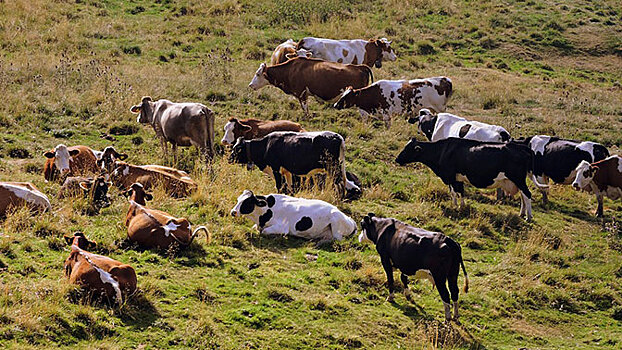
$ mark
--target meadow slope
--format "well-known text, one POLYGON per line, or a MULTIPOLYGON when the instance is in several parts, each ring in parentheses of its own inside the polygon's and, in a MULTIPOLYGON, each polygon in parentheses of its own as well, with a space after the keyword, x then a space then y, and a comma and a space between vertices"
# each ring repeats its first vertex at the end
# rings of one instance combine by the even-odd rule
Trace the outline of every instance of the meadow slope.
POLYGON ((508 0, 504 1, 394 0, 372 1, 346 0, 240 1, 130 0, 0 0, 0 180, 30 181, 52 198, 53 212, 34 217, 22 208, 0 222, 0 348, 60 348, 75 347, 111 349, 214 348, 228 349, 353 348, 528 348, 533 349, 584 348, 620 348, 622 344, 622 202, 605 200, 605 220, 595 219, 596 198, 561 186, 553 186, 550 205, 544 207, 534 187, 534 221, 528 224, 518 217, 519 198, 496 204, 493 192, 467 188, 467 206, 453 208, 447 188, 423 165, 398 167, 393 159, 411 137, 422 138, 413 126, 398 118, 387 131, 381 121, 362 122, 355 110, 337 111, 312 99, 312 117, 304 118, 297 101, 272 87, 253 92, 246 87, 260 63, 268 60, 273 48, 286 39, 310 36, 341 38, 389 37, 399 58, 374 71, 375 78, 411 78, 444 75, 452 78, 455 91, 447 109, 454 114, 504 126, 515 137, 539 133, 601 142, 620 155, 622 143, 622 9, 618 0, 508 0), (129 163, 165 163, 151 128, 138 125, 128 109, 143 96, 205 103, 216 112, 217 141, 221 139, 223 125, 230 116, 296 120, 309 130, 333 130, 347 137, 347 167, 364 181, 363 198, 350 202, 337 202, 330 191, 310 190, 299 195, 331 201, 357 221, 368 212, 394 217, 424 228, 442 231, 462 244, 471 290, 461 297, 462 325, 443 325, 442 302, 426 280, 414 283, 415 303, 397 294, 395 303, 386 302, 386 280, 375 248, 358 243, 355 237, 321 247, 298 239, 260 237, 249 221, 227 216, 237 197, 245 188, 260 194, 274 192, 273 183, 263 173, 228 164, 223 147, 210 167, 196 161, 196 151, 186 149, 178 165, 199 182, 199 191, 186 200, 172 200, 157 188, 151 206, 208 226, 214 237, 210 245, 201 237, 187 250, 147 251, 128 244, 124 219, 128 202, 113 189, 114 204, 95 217, 83 215, 84 201, 54 199, 60 185, 42 181, 43 152, 59 143, 88 145, 99 150, 110 144, 130 154, 129 163), (65 282, 62 265, 69 252, 61 236, 81 229, 99 244, 95 251, 135 266, 140 291, 120 309, 91 304, 75 299, 76 289, 65 282))

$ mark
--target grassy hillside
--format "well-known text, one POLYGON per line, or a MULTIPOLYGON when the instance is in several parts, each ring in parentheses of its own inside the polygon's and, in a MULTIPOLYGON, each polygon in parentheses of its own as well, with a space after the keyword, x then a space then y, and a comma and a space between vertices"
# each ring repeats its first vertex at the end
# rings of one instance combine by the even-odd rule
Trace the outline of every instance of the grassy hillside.
POLYGON ((273 48, 285 39, 312 36, 342 38, 388 37, 393 40, 399 59, 373 71, 377 79, 448 75, 456 88, 448 107, 451 113, 504 126, 514 137, 541 133, 601 142, 619 155, 622 141, 622 11, 616 0, 434 1, 297 0, 276 2, 266 1, 19 0, 0 3, 0 180, 31 181, 53 199, 54 212, 35 217, 20 209, 0 223, 0 348, 84 347, 113 349, 130 348, 382 348, 620 348, 622 344, 622 203, 605 200, 605 220, 595 219, 596 199, 566 187, 553 186, 550 206, 542 206, 540 193, 534 193, 534 221, 528 224, 518 217, 519 199, 495 203, 493 191, 468 190, 467 207, 453 208, 447 188, 423 165, 399 167, 392 161, 410 137, 422 137, 404 120, 395 120, 392 129, 385 130, 381 121, 361 122, 356 110, 338 111, 312 100, 312 116, 305 120, 296 100, 271 87, 253 92, 246 88, 259 64, 268 60, 273 48), (178 165, 199 182, 200 190, 187 200, 172 200, 157 189, 151 206, 208 226, 214 236, 211 245, 200 238, 187 251, 144 251, 128 243, 124 220, 128 202, 113 190, 114 204, 93 218, 82 214, 85 202, 54 199, 60 185, 42 181, 43 152, 59 144, 84 144, 100 150, 110 144, 130 154, 129 162, 165 164, 151 128, 140 126, 128 109, 145 95, 173 100, 203 102, 215 111, 218 141, 225 121, 231 116, 297 120, 310 130, 333 130, 347 137, 347 167, 362 179, 365 192, 359 201, 337 203, 329 192, 313 191, 299 195, 331 201, 358 221, 368 212, 394 217, 424 228, 444 232, 461 243, 471 283, 470 293, 461 296, 462 325, 444 325, 441 300, 426 280, 414 284, 414 303, 399 295, 394 303, 386 302, 386 280, 375 248, 357 243, 355 236, 322 248, 298 239, 260 237, 248 220, 230 218, 227 214, 244 188, 263 194, 274 192, 273 182, 261 173, 230 164, 220 155, 209 168, 197 162, 195 150, 186 151, 178 165), (122 307, 113 309, 76 300, 75 287, 67 285, 62 267, 68 251, 61 236, 80 229, 100 244, 95 251, 135 266, 140 292, 122 307))

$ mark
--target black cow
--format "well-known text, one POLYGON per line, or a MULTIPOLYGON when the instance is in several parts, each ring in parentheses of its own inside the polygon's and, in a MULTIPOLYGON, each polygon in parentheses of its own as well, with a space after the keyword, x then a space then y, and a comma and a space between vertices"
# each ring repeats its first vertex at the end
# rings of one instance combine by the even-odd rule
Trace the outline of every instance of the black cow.
MULTIPOLYGON (((547 184, 549 177, 554 183, 567 185, 572 184, 576 176, 575 168, 584 160, 590 163, 596 162, 604 159, 609 156, 609 152, 606 147, 598 143, 586 141, 582 142, 543 135, 537 135, 532 137, 516 139, 512 141, 518 143, 528 146, 532 151, 534 155, 533 173, 540 184, 547 184)), ((543 196, 544 203, 548 203, 548 187, 546 188, 539 188, 543 196)))
POLYGON ((360 242, 368 240, 374 243, 381 258, 381 262, 386 273, 388 282, 389 294, 388 300, 392 302, 394 289, 393 268, 401 270, 401 280, 404 285, 405 296, 409 299, 410 293, 408 286, 408 276, 423 277, 429 278, 436 287, 444 304, 446 322, 451 320, 450 303, 450 292, 454 308, 454 320, 458 323, 458 304, 459 290, 457 281, 460 265, 465 276, 464 293, 468 292, 468 278, 463 261, 460 244, 441 233, 427 231, 423 229, 414 227, 392 218, 377 218, 373 213, 369 213, 361 222, 362 231, 358 238, 360 242), (446 286, 449 285, 449 293, 446 286))
MULTIPOLYGON (((520 191, 521 195, 521 216, 526 214, 527 220, 531 220, 531 194, 526 183, 526 177, 531 169, 533 158, 529 148, 516 143, 490 143, 464 139, 450 138, 433 142, 423 142, 412 139, 398 156, 396 162, 401 165, 414 162, 420 162, 430 167, 441 180, 449 186, 454 204, 457 205, 456 193, 463 197, 464 193, 463 182, 467 182, 478 188, 502 188, 506 194, 512 196, 520 191)), ((538 183, 534 178, 534 183, 538 186, 544 186, 538 183)), ((462 197, 462 205, 465 199, 462 197)))
POLYGON ((228 160, 232 163, 245 163, 250 167, 254 164, 262 171, 274 178, 278 192, 283 190, 284 184, 281 175, 284 177, 288 188, 293 191, 293 175, 302 176, 309 176, 317 173, 326 172, 331 176, 339 192, 343 197, 349 189, 360 190, 355 184, 347 180, 345 169, 345 142, 341 135, 328 131, 320 132, 273 132, 259 139, 249 140, 238 139, 228 160))

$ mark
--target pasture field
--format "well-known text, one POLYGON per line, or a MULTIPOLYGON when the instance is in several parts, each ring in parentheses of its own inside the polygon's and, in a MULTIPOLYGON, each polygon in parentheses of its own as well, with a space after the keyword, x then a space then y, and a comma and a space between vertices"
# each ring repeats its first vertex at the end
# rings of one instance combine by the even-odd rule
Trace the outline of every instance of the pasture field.
POLYGON ((297 41, 305 36, 340 38, 388 37, 399 58, 374 70, 375 78, 411 78, 447 75, 455 85, 448 112, 505 127, 515 137, 539 133, 600 142, 619 155, 622 144, 622 9, 618 0, 507 0, 503 1, 393 0, 191 1, 181 0, 0 0, 0 180, 31 181, 50 197, 54 211, 37 217, 19 209, 0 222, 0 348, 83 348, 112 349, 217 348, 222 349, 369 348, 578 349, 622 348, 622 202, 605 200, 605 220, 595 218, 596 198, 561 186, 553 186, 548 207, 534 187, 534 221, 528 223, 518 217, 519 197, 496 204, 494 192, 467 187, 467 206, 454 208, 447 187, 424 165, 398 166, 393 160, 411 137, 422 138, 413 126, 398 118, 387 131, 381 121, 361 121, 356 109, 339 111, 311 99, 312 116, 305 119, 296 100, 269 86, 255 93, 246 87, 260 63, 268 61, 273 48, 290 37, 297 41), (202 236, 187 250, 149 251, 128 244, 124 223, 128 202, 113 189, 114 204, 94 217, 83 215, 84 201, 55 199, 60 185, 42 180, 43 152, 61 143, 102 149, 111 144, 130 155, 128 161, 137 164, 172 164, 163 158, 152 128, 139 125, 128 109, 146 95, 173 100, 203 102, 215 111, 218 142, 226 119, 232 116, 298 120, 307 130, 333 130, 347 138, 347 169, 359 175, 364 185, 363 198, 348 202, 335 201, 330 191, 311 190, 298 195, 328 200, 358 221, 368 212, 394 217, 423 228, 443 231, 462 245, 471 291, 460 296, 461 325, 443 323, 442 300, 426 280, 413 284, 414 303, 397 293, 395 303, 387 302, 386 278, 373 245, 359 244, 356 237, 322 246, 290 237, 260 237, 249 220, 231 218, 228 213, 244 188, 263 194, 274 192, 273 182, 262 173, 227 163, 223 147, 210 167, 197 161, 196 150, 185 150, 177 167, 190 172, 200 190, 185 201, 170 199, 158 188, 150 205, 207 226, 214 237, 209 245, 202 236), (61 236, 79 230, 98 242, 96 252, 133 265, 138 275, 139 293, 117 309, 75 299, 76 290, 63 275, 63 263, 70 252, 61 236))

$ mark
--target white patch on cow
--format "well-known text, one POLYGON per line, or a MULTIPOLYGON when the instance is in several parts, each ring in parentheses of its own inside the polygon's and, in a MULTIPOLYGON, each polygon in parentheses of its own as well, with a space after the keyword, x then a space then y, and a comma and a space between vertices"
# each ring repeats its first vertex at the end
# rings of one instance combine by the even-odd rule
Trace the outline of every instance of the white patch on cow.
POLYGON ((584 151, 589 153, 591 156, 593 161, 594 159, 594 152, 593 154, 594 145, 596 145, 596 143, 588 141, 586 141, 579 143, 576 147, 576 148, 584 151))
POLYGON ((608 185, 606 190, 604 194, 609 198, 613 200, 616 200, 622 198, 622 188, 617 187, 608 185))
POLYGON ((65 173, 70 171, 70 162, 72 158, 69 153, 67 146, 60 144, 56 146, 54 153, 55 160, 54 163, 57 168, 61 173, 65 173))
POLYGON ((127 176, 131 173, 130 172, 129 166, 125 166, 127 167, 124 167, 122 174, 123 176, 127 176))
MULTIPOLYGON (((80 251, 80 255, 82 255, 89 263, 99 274, 101 281, 105 284, 109 282, 115 291, 117 302, 122 303, 122 296, 119 284, 109 272, 105 271, 96 265, 89 257, 87 253, 80 251)), ((96 255, 91 253, 92 256, 105 258, 110 259, 105 257, 96 255)))
POLYGON ((171 233, 172 232, 176 231, 180 226, 181 225, 177 225, 172 221, 171 221, 166 225, 164 225, 162 226, 165 232, 165 236, 168 237, 171 233))
POLYGON ((592 180, 593 176, 588 178, 585 177, 584 174, 585 171, 589 170, 590 166, 590 163, 584 160, 579 164, 574 171, 576 174, 575 178, 572 184, 574 188, 582 189, 586 189, 592 180))
POLYGON ((548 144, 551 138, 550 136, 544 135, 537 135, 533 137, 532 138, 529 143, 529 147, 533 150, 535 154, 538 154, 543 155, 545 150, 546 145, 548 144))
MULTIPOLYGON (((97 160, 101 160, 104 153, 104 151, 99 151, 91 149, 90 149, 93 154, 97 160)), ((107 148, 111 146, 106 147, 107 148)))
POLYGON ((430 270, 426 269, 421 269, 417 270, 414 276, 415 279, 427 279, 431 282, 433 286, 435 286, 435 282, 432 274, 430 270))
POLYGON ((233 131, 235 126, 235 122, 229 121, 224 127, 224 135, 221 141, 222 144, 228 145, 232 145, 235 140, 233 131))
POLYGON ((261 63, 252 80, 249 84, 249 87, 253 89, 253 90, 257 90, 267 85, 269 85, 269 82, 265 76, 264 73, 266 69, 266 65, 265 63, 261 63))
POLYGON ((373 242, 368 238, 367 234, 366 229, 362 229, 362 230, 358 237, 359 242, 362 243, 366 241, 369 242, 373 242))
POLYGON ((32 190, 18 185, 4 183, 0 185, 0 186, 10 191, 17 197, 22 199, 28 203, 51 211, 51 205, 49 200, 47 196, 41 192, 36 190, 32 190))
POLYGON ((617 169, 620 174, 622 174, 622 157, 618 156, 613 156, 608 158, 617 158, 617 165, 618 163, 617 169))
MULTIPOLYGON (((502 142, 502 138, 501 134, 504 132, 510 135, 503 127, 470 120, 448 113, 439 113, 437 116, 437 120, 433 131, 431 141, 433 142, 453 137, 456 138, 470 139, 485 142, 502 142), (470 127, 466 134, 461 137, 460 134, 461 129, 468 124, 470 127)), ((422 115, 422 111, 429 116, 430 112, 426 109, 420 110, 420 115, 422 115)), ((421 122, 419 125, 419 130, 421 133, 421 122)))

